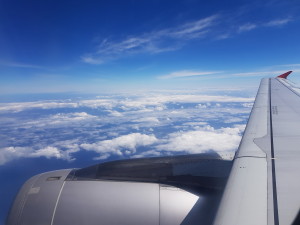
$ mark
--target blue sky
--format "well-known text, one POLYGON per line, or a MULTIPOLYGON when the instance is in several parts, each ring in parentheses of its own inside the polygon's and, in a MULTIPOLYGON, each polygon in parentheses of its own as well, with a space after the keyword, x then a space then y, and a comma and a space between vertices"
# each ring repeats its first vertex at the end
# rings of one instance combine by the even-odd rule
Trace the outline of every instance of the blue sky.
POLYGON ((195 89, 205 87, 249 87, 256 88, 261 77, 274 75, 289 70, 300 71, 299 58, 300 47, 299 43, 300 23, 299 13, 300 4, 297 0, 237 1, 196 1, 192 0, 178 1, 159 0, 143 1, 18 1, 0 1, 0 86, 1 94, 44 93, 66 92, 99 93, 109 91, 167 89, 195 89))
POLYGON ((225 1, 221 0, 203 1, 186 0, 182 1, 155 0, 121 1, 66 1, 58 0, 30 1, 0 0, 0 178, 6 181, 1 190, 0 197, 0 224, 2 224, 18 188, 26 179, 40 172, 65 168, 79 168, 108 160, 165 155, 198 153, 210 151, 232 155, 238 147, 261 77, 274 76, 289 70, 295 70, 290 79, 300 83, 299 40, 300 32, 299 1, 286 0, 246 1, 225 1))

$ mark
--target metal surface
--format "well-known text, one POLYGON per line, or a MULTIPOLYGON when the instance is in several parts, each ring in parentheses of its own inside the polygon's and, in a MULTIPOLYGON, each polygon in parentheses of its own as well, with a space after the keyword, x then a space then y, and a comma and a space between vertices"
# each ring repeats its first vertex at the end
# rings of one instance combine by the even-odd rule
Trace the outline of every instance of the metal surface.
POLYGON ((49 225, 51 222, 55 207, 57 202, 58 196, 63 184, 66 177, 71 170, 60 170, 41 174, 34 177, 27 181, 23 186, 17 196, 13 206, 10 212, 7 222, 8 225, 15 225, 19 224, 26 225, 38 224, 41 225, 45 224, 49 225), (60 179, 48 179, 53 177, 59 178, 60 179))
MULTIPOLYGON (((175 187, 165 186, 160 186, 160 225, 182 224, 182 222, 187 216, 191 210, 195 205, 199 199, 199 197, 175 187)), ((193 224, 197 224, 199 217, 195 217, 191 218, 193 224)))
POLYGON ((124 182, 92 181, 66 181, 56 211, 53 224, 70 224, 75 225, 88 224, 92 225, 107 224, 159 224, 159 184, 153 184, 136 183, 124 182))
POLYGON ((71 170, 56 171, 43 174, 34 177, 23 186, 15 202, 8 220, 8 224, 44 224, 53 225, 70 224, 74 225, 85 224, 158 224, 162 225, 191 224, 210 224, 213 220, 220 201, 221 193, 231 169, 231 162, 221 159, 216 155, 194 155, 159 158, 139 159, 111 162, 97 165, 79 170, 71 170), (177 187, 164 184, 168 181, 174 183, 177 187), (215 182, 222 178, 222 182, 215 182))
MULTIPOLYGON (((175 225, 181 223, 195 204, 199 197, 195 195, 178 188, 162 186, 158 184, 130 182, 98 181, 66 181, 64 188, 61 195, 55 215, 53 224, 70 224, 74 225, 87 224, 148 224, 175 225)), ((194 225, 197 221, 193 221, 194 225)))
POLYGON ((283 79, 272 79, 271 83, 272 103, 271 101, 273 131, 274 153, 274 159, 276 175, 276 185, 278 208, 278 224, 282 225, 287 224, 292 224, 300 209, 300 197, 299 193, 300 187, 300 120, 299 116, 300 114, 300 96, 287 87, 283 79))
POLYGON ((268 113, 267 115, 268 101, 268 79, 263 79, 260 85, 254 105, 245 131, 238 150, 235 157, 233 167, 223 195, 221 203, 214 224, 217 225, 267 225, 267 166, 266 153, 254 143, 254 139, 267 135, 268 113))
POLYGON ((300 98, 299 89, 285 80, 289 72, 277 78, 263 79, 254 104, 250 118, 238 151, 235 158, 232 170, 214 224, 217 225, 230 225, 249 224, 288 225, 293 224, 299 214, 300 204, 300 196, 299 194, 300 186, 300 98))

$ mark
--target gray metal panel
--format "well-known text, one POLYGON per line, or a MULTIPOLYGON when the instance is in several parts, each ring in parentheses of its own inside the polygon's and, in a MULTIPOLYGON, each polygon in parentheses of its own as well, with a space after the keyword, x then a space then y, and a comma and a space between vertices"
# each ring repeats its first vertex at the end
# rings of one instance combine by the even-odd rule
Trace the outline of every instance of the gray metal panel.
MULTIPOLYGON (((84 224, 94 225, 105 224, 109 225, 120 224, 126 224, 130 225, 137 224, 151 224, 172 225, 181 224, 193 208, 199 197, 193 194, 178 188, 151 183, 126 182, 106 181, 66 181, 57 206, 53 222, 54 225, 65 224, 79 225, 84 224)), ((193 222, 188 224, 198 224, 197 216, 189 219, 193 222)))
POLYGON ((18 196, 10 213, 10 216, 6 224, 14 224, 31 225, 36 224, 43 225, 43 224, 47 225, 51 224, 53 213, 58 197, 60 191, 66 177, 69 174, 70 170, 60 170, 41 174, 30 179, 22 188, 18 196))
MULTIPOLYGON (((182 190, 178 188, 167 186, 161 186, 160 189, 160 225, 167 225, 182 224, 183 221, 188 214, 192 209, 196 203, 198 201, 199 197, 188 192, 182 190)), ((193 218, 193 224, 197 224, 197 218, 193 218)))
POLYGON ((231 174, 228 181, 214 224, 215 225, 267 225, 267 165, 265 158, 242 157, 235 159, 231 174))
POLYGON ((242 139, 238 150, 235 158, 244 157, 266 157, 266 153, 254 143, 254 139, 263 137, 267 135, 268 131, 268 101, 269 79, 262 79, 251 113, 242 139))
POLYGON ((257 138, 261 138, 267 135, 268 129, 268 79, 262 79, 253 108, 245 131, 235 158, 229 179, 226 186, 214 224, 215 225, 267 225, 267 166, 266 153, 253 141, 257 138))
POLYGON ((20 224, 21 221, 20 221, 23 209, 27 199, 27 194, 34 184, 39 177, 41 175, 36 175, 25 182, 20 190, 17 195, 15 199, 9 214, 7 221, 7 225, 15 225, 20 224))
POLYGON ((214 225, 262 224, 275 225, 288 225, 292 224, 300 209, 300 197, 299 193, 300 187, 300 99, 300 92, 292 85, 288 83, 285 79, 275 78, 271 79, 263 79, 261 83, 253 109, 237 154, 233 166, 220 206, 214 225), (259 151, 264 152, 266 157, 259 153, 259 151))
POLYGON ((300 209, 300 197, 299 193, 300 187, 300 114, 300 96, 288 87, 284 79, 272 79, 271 85, 272 103, 271 101, 272 114, 273 134, 275 163, 276 185, 278 208, 279 225, 292 224, 300 209))
POLYGON ((67 224, 77 225, 82 224, 138 224, 182 225, 189 224, 206 224, 211 224, 220 200, 220 192, 212 192, 204 194, 194 194, 179 188, 170 186, 153 183, 106 181, 68 181, 64 180, 69 172, 69 170, 57 171, 36 176, 27 181, 20 191, 12 209, 8 224, 26 224, 35 225, 46 224, 50 225, 67 224))
POLYGON ((114 225, 115 224, 126 224, 130 225, 135 224, 159 224, 159 184, 144 183, 124 182, 96 181, 66 181, 62 192, 59 201, 56 211, 53 224, 59 225, 64 224, 80 225, 85 224, 93 225, 106 224, 114 225))

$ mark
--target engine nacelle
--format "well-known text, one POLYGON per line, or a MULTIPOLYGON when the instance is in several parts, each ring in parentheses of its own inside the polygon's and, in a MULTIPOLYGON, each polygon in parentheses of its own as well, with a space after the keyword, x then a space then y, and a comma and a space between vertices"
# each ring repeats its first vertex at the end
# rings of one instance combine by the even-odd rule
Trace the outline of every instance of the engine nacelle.
POLYGON ((224 168, 230 171, 230 162, 203 158, 201 160, 191 156, 179 157, 126 160, 101 164, 77 170, 62 170, 45 173, 34 176, 25 183, 17 195, 7 220, 7 225, 61 225, 104 224, 111 225, 115 224, 142 225, 150 224, 165 225, 188 224, 210 224, 214 217, 222 190, 220 187, 221 181, 227 179, 224 168), (206 189, 213 186, 215 190, 206 189), (213 168, 208 171, 204 168, 213 168), (217 174, 221 174, 218 178, 217 174))

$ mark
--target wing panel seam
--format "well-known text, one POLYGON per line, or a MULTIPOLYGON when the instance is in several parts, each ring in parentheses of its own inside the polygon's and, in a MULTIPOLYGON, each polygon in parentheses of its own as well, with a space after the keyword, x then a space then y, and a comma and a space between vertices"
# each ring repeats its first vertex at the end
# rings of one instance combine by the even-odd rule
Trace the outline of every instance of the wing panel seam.
POLYGON ((234 159, 243 158, 267 158, 264 156, 239 156, 234 159))
POLYGON ((271 79, 269 79, 269 104, 270 122, 270 131, 271 151, 271 155, 272 161, 271 159, 272 167, 272 174, 273 192, 273 196, 274 214, 274 223, 275 225, 279 225, 278 205, 277 196, 276 176, 275 166, 275 162, 274 157, 275 159, 274 148, 273 134, 272 115, 272 110, 271 85, 271 79))
POLYGON ((61 188, 59 193, 57 199, 54 209, 51 221, 51 224, 49 225, 53 225, 54 220, 56 212, 56 211, 60 197, 66 181, 64 181, 61 188))

